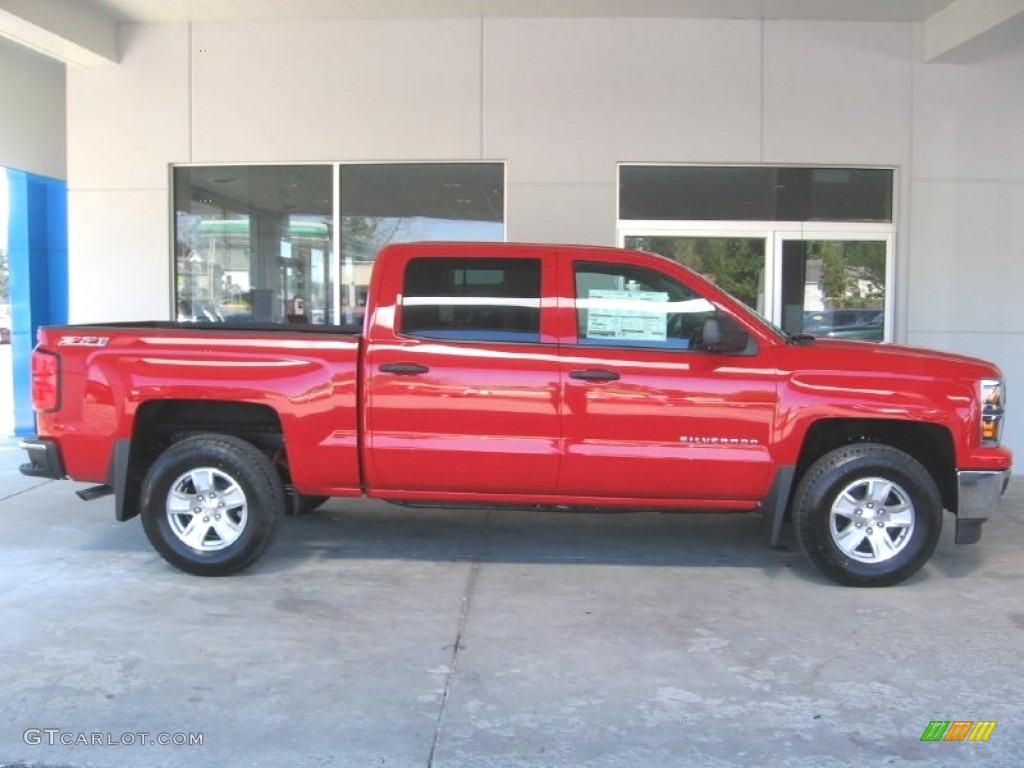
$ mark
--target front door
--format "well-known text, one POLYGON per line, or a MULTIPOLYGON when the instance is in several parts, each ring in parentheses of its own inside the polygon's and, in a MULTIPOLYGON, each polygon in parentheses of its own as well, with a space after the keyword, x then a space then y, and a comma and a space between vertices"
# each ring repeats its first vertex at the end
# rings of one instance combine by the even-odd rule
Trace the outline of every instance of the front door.
POLYGON ((560 295, 572 297, 571 312, 563 313, 563 341, 560 364, 565 390, 563 414, 564 454, 558 489, 565 495, 650 499, 724 500, 759 499, 767 489, 771 464, 769 449, 777 390, 769 350, 762 349, 713 304, 666 271, 590 255, 578 259, 565 252, 559 265, 560 295), (706 319, 713 318, 722 335, 717 344, 707 345, 703 337, 706 319))

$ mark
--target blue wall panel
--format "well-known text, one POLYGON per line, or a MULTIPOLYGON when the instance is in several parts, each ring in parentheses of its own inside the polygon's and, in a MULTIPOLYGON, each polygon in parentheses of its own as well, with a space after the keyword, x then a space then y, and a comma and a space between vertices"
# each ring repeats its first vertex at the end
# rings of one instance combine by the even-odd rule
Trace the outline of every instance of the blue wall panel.
POLYGON ((68 294, 67 199, 66 182, 11 169, 7 171, 9 187, 9 231, 8 254, 10 275, 11 327, 15 409, 15 434, 29 435, 35 432, 35 421, 30 394, 31 351, 35 343, 36 330, 42 325, 67 323, 68 314, 68 294))

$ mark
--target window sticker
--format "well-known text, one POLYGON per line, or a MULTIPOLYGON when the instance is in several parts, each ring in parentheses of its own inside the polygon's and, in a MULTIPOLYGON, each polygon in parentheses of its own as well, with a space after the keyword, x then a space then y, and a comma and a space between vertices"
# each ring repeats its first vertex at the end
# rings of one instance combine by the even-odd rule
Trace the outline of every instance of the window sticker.
POLYGON ((588 310, 586 333, 587 339, 611 339, 664 342, 667 336, 667 313, 665 309, 669 297, 667 292, 590 289, 586 306, 588 310), (649 302, 656 303, 651 308, 643 308, 643 304, 649 302))

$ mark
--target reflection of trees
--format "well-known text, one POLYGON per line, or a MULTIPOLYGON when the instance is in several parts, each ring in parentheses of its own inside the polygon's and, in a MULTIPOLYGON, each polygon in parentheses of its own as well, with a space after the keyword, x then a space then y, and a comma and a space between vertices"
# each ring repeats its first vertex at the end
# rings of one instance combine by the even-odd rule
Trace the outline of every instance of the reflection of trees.
POLYGON ((365 262, 373 262, 378 252, 387 245, 393 242, 404 220, 400 218, 392 218, 357 216, 343 216, 341 220, 341 245, 343 257, 349 257, 356 261, 365 262))
POLYGON ((638 239, 635 246, 666 256, 691 268, 703 275, 741 301, 754 308, 758 307, 759 283, 764 262, 763 239, 696 237, 650 237, 638 239))
POLYGON ((807 245, 807 260, 821 260, 821 287, 826 305, 831 308, 881 308, 884 302, 885 290, 885 244, 877 241, 810 241, 807 245))
MULTIPOLYGON (((807 278, 813 285, 816 281, 825 309, 882 309, 885 303, 886 281, 886 244, 878 241, 807 240, 804 244, 805 263, 809 266, 807 278), (820 266, 820 274, 816 273, 812 264, 820 266)), ((759 306, 759 290, 764 262, 764 241, 759 238, 683 237, 668 236, 664 237, 627 237, 626 246, 657 253, 679 262, 702 274, 734 296, 755 309, 759 306)))
POLYGON ((370 277, 370 267, 375 261, 380 250, 390 243, 403 241, 399 231, 405 219, 398 217, 393 218, 344 215, 340 219, 341 231, 340 251, 341 255, 341 271, 340 280, 342 317, 345 323, 354 323, 358 321, 358 315, 365 303, 370 277))

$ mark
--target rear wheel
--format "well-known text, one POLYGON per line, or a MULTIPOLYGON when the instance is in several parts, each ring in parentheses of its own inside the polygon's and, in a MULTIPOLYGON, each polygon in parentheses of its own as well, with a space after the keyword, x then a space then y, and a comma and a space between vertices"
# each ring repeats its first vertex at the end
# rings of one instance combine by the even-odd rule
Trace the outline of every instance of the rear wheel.
POLYGON ((824 455, 810 467, 797 487, 793 502, 793 516, 796 540, 806 557, 825 575, 842 584, 853 586, 886 586, 900 582, 918 571, 930 557, 938 541, 942 522, 942 503, 936 484, 926 469, 910 455, 889 446, 871 443, 856 443, 836 449, 824 455))
POLYGON ((285 507, 285 495, 279 476, 266 456, 246 441, 227 435, 207 435, 188 438, 167 448, 152 465, 143 481, 141 511, 143 526, 152 545, 169 563, 189 573, 207 576, 227 575, 251 565, 273 541, 285 507))

